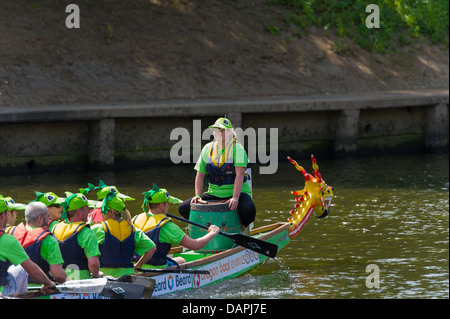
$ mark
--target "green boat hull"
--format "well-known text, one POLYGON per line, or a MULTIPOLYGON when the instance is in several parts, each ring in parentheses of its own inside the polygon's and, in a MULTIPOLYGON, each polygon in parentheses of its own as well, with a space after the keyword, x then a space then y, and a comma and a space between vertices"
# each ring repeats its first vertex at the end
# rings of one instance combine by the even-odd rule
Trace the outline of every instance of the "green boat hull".
MULTIPOLYGON (((242 247, 235 247, 219 253, 202 253, 191 251, 183 252, 174 254, 174 256, 182 256, 187 262, 181 265, 181 269, 188 269, 209 270, 209 275, 199 274, 168 273, 150 276, 156 280, 154 292, 152 296, 161 296, 174 293, 178 291, 200 288, 206 286, 237 277, 247 272, 266 261, 269 257, 257 253, 242 247)), ((279 251, 290 242, 288 232, 290 223, 278 223, 260 228, 262 231, 252 235, 277 245, 279 251)), ((98 294, 55 294, 55 295, 40 297, 40 299, 108 299, 98 294)))

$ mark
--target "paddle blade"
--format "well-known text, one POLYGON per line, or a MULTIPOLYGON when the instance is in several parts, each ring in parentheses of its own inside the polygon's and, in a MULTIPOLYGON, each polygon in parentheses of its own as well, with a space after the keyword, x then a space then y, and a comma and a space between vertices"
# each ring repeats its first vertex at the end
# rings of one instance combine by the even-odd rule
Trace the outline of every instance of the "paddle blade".
POLYGON ((131 283, 115 281, 108 281, 104 287, 103 291, 101 293, 102 296, 113 299, 141 299, 144 294, 145 286, 131 283))
POLYGON ((57 286, 57 290, 61 293, 80 293, 87 294, 91 293, 93 294, 102 292, 103 289, 107 282, 107 278, 91 278, 93 279, 88 279, 68 281, 63 284, 57 286))
POLYGON ((124 275, 114 280, 116 280, 120 282, 124 282, 131 283, 139 285, 144 286, 144 291, 142 297, 142 299, 150 299, 153 293, 155 285, 155 279, 146 277, 131 275, 124 275))
POLYGON ((236 244, 244 247, 263 255, 273 258, 276 256, 278 250, 278 246, 274 244, 255 238, 248 236, 240 234, 228 234, 227 238, 229 238, 236 244))
MULTIPOLYGON (((93 279, 74 280, 65 282, 65 283, 56 286, 53 292, 49 294, 67 293, 72 294, 94 294, 102 292, 107 282, 107 278, 91 278, 93 279)), ((15 297, 25 299, 32 298, 36 298, 47 295, 40 292, 40 287, 31 287, 27 293, 20 294, 15 297)))

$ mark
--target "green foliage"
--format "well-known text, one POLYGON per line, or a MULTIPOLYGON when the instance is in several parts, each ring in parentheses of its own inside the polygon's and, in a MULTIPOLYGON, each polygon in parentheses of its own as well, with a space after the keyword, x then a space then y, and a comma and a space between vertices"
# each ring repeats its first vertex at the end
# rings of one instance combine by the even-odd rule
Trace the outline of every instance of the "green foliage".
POLYGON ((266 31, 267 31, 271 34, 274 35, 276 34, 281 30, 277 27, 272 25, 268 25, 265 27, 266 31))
POLYGON ((324 28, 325 32, 333 28, 339 37, 348 37, 352 39, 361 47, 382 53, 389 48, 389 44, 396 40, 401 45, 408 45, 421 35, 427 37, 434 43, 441 43, 448 46, 449 42, 449 0, 390 0, 368 1, 346 0, 267 0, 266 4, 281 6, 286 8, 283 22, 288 25, 295 25, 301 30, 305 30, 312 25, 324 28), (374 28, 370 29, 366 27, 366 18, 371 13, 365 13, 366 6, 372 3, 377 4, 380 10, 380 28, 374 28))

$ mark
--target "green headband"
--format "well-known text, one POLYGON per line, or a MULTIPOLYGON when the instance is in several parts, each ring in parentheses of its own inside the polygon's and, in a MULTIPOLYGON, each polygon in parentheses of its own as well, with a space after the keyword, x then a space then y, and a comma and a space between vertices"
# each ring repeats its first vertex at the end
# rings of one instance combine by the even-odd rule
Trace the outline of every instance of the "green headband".
POLYGON ((123 200, 119 197, 118 198, 118 194, 114 192, 109 192, 103 200, 101 210, 102 214, 104 214, 108 213, 109 209, 111 208, 119 212, 121 212, 125 209, 125 204, 123 200))

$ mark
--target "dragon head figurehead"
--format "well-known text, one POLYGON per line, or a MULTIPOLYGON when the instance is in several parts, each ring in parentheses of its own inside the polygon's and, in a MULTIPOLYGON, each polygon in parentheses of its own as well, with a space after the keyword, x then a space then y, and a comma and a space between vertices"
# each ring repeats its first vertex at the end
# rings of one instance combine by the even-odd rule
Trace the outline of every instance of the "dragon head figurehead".
POLYGON ((294 191, 290 192, 296 197, 296 203, 295 207, 291 212, 291 217, 287 218, 291 224, 289 231, 289 237, 293 237, 297 235, 309 219, 310 215, 313 214, 319 218, 323 218, 327 216, 329 212, 331 201, 334 195, 332 187, 327 185, 321 176, 317 162, 313 155, 311 155, 312 166, 314 171, 314 176, 306 172, 304 168, 297 163, 294 159, 288 157, 288 159, 303 175, 305 179, 305 186, 303 190, 294 191))

